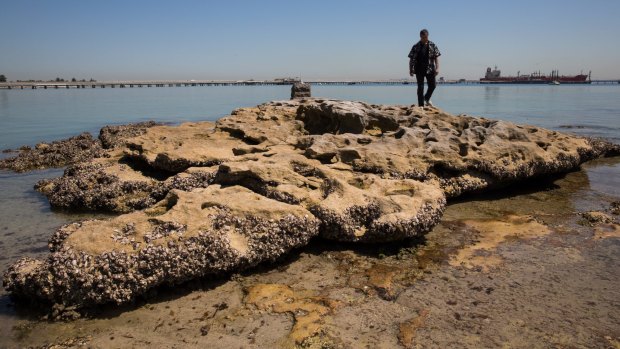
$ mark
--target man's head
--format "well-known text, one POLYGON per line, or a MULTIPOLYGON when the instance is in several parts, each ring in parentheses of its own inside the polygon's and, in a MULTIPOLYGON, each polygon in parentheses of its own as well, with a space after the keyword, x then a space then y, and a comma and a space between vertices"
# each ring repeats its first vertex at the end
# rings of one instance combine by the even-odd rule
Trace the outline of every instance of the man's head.
POLYGON ((427 29, 422 29, 420 32, 420 40, 424 43, 428 42, 428 36, 429 34, 427 29))

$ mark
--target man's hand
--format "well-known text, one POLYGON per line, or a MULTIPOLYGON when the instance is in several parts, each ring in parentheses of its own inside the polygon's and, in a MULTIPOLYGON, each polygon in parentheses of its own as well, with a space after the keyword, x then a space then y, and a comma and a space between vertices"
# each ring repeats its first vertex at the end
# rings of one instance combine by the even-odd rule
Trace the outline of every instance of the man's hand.
POLYGON ((412 78, 415 74, 415 71, 414 70, 410 70, 410 73, 409 73, 412 78))
POLYGON ((435 71, 435 72, 436 77, 439 73, 439 71, 437 68, 435 71))

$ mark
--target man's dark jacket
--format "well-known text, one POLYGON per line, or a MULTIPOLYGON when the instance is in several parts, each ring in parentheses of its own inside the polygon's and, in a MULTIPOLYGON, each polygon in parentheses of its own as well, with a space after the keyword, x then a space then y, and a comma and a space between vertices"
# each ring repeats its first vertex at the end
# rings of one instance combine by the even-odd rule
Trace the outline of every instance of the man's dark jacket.
MULTIPOLYGON (((432 41, 428 41, 428 62, 419 62, 419 57, 424 45, 421 41, 418 41, 411 49, 408 57, 410 58, 409 65, 410 71, 414 71, 415 66, 426 66, 426 74, 434 74, 436 69, 435 64, 435 58, 439 57, 441 54, 438 48, 432 41)), ((420 72, 415 71, 419 74, 420 72)))

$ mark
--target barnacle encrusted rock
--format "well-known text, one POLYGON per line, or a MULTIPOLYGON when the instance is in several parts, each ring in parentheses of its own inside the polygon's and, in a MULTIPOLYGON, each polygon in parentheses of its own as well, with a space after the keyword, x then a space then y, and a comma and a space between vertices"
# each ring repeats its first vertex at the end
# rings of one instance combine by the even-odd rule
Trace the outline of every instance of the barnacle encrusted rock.
POLYGON ((17 155, 0 160, 0 169, 9 169, 18 172, 23 172, 40 169, 59 167, 66 166, 67 164, 87 161, 93 158, 104 156, 105 152, 102 148, 99 140, 93 138, 89 132, 83 132, 85 133, 65 139, 48 143, 38 143, 35 147, 24 146, 17 150, 17 155))
POLYGON ((105 158, 69 166, 65 171, 63 177, 40 180, 34 188, 47 196, 52 207, 80 211, 97 211, 125 213, 149 207, 165 197, 170 190, 177 189, 188 191, 195 188, 206 188, 211 182, 218 167, 207 167, 189 168, 185 171, 166 178, 158 176, 153 177, 145 175, 138 171, 133 170, 129 165, 105 158))
POLYGON ((221 165, 214 179, 214 183, 242 185, 262 195, 279 201, 302 206, 314 214, 321 222, 321 237, 343 241, 368 242, 380 242, 399 240, 428 232, 439 220, 445 207, 445 197, 442 190, 435 185, 409 179, 388 179, 373 174, 357 173, 346 165, 340 167, 323 165, 318 161, 308 159, 301 155, 283 153, 250 161, 226 163, 221 165))
POLYGON ((5 275, 4 286, 14 294, 25 297, 34 297, 55 303, 83 306, 112 302, 119 304, 128 301, 160 284, 175 284, 198 277, 247 268, 263 261, 275 259, 293 248, 305 245, 310 238, 318 234, 319 221, 302 207, 275 201, 238 186, 223 188, 216 185, 188 192, 174 190, 162 201, 147 210, 139 211, 108 220, 94 220, 66 225, 56 232, 50 242, 51 255, 44 261, 23 259, 14 264, 5 275))
POLYGON ((161 124, 153 121, 146 121, 137 123, 122 125, 112 125, 104 126, 100 131, 98 139, 100 140, 101 144, 104 149, 111 149, 121 147, 125 145, 125 141, 129 138, 144 134, 146 129, 161 124))
POLYGON ((185 189, 208 186, 210 175, 201 174, 199 180, 194 180, 196 167, 211 167, 233 162, 257 161, 278 154, 293 154, 317 160, 328 168, 349 167, 346 171, 357 173, 371 173, 387 179, 407 179, 438 183, 448 198, 508 184, 532 177, 569 171, 590 158, 619 153, 618 145, 600 140, 580 137, 530 126, 518 125, 503 121, 465 116, 454 116, 436 109, 424 109, 419 107, 374 105, 358 102, 310 99, 266 103, 253 108, 241 108, 214 124, 209 122, 188 123, 180 126, 156 126, 145 129, 144 134, 125 140, 126 145, 106 153, 106 157, 68 169, 63 177, 42 182, 37 187, 49 197, 52 205, 58 207, 125 212, 146 207, 165 196, 166 192, 177 187, 161 183, 183 174, 195 185, 186 185, 185 189), (74 200, 83 196, 95 196, 98 191, 104 192, 105 204, 86 199, 74 200), (102 188, 101 183, 111 183, 112 189, 102 188))
POLYGON ((8 153, 17 152, 17 155, 0 160, 0 169, 8 169, 17 172, 24 172, 39 169, 52 168, 56 168, 88 161, 95 158, 108 156, 105 149, 113 149, 123 146, 126 139, 132 137, 143 134, 147 128, 157 125, 157 123, 150 121, 131 124, 111 126, 106 126, 101 129, 98 139, 94 139, 90 133, 86 132, 76 136, 61 140, 48 143, 39 143, 34 147, 24 146, 17 150, 4 150, 8 153))
POLYGON ((87 306, 109 302, 124 303, 162 283, 174 284, 202 276, 246 268, 277 257, 319 235, 327 239, 369 243, 399 240, 428 232, 441 219, 447 198, 490 189, 530 178, 573 170, 589 159, 620 154, 620 146, 608 142, 498 120, 451 115, 434 108, 375 105, 365 103, 311 98, 300 98, 238 109, 216 122, 187 123, 179 126, 151 126, 134 135, 118 133, 123 141, 105 140, 115 146, 100 156, 69 167, 61 178, 42 181, 36 186, 56 207, 125 213, 115 218, 74 223, 60 229, 50 238, 50 256, 42 261, 24 259, 15 263, 4 276, 4 286, 15 295, 32 297, 63 305, 87 306))

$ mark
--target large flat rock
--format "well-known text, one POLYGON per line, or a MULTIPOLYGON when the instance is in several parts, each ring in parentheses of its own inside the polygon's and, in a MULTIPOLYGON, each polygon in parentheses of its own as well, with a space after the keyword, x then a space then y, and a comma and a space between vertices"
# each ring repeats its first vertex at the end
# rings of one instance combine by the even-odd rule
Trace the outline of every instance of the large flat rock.
POLYGON ((412 178, 422 180, 438 180, 448 197, 455 197, 467 192, 476 191, 537 176, 566 172, 576 168, 580 163, 605 154, 618 153, 618 145, 607 143, 532 126, 514 124, 509 122, 468 116, 455 116, 434 108, 422 109, 417 107, 369 105, 361 102, 313 101, 300 106, 297 113, 310 134, 303 141, 306 156, 326 162, 343 162, 351 165, 355 171, 375 173, 392 177, 412 178))
POLYGON ((375 105, 360 102, 299 98, 291 101, 271 102, 255 107, 238 109, 216 122, 185 123, 179 126, 153 126, 123 136, 122 141, 109 140, 116 145, 102 156, 70 166, 62 177, 41 182, 38 187, 55 207, 124 213, 116 218, 73 223, 58 230, 50 241, 50 257, 41 261, 26 259, 16 262, 5 275, 4 285, 13 295, 39 298, 54 303, 81 307, 111 302, 124 303, 158 285, 179 283, 190 279, 242 269, 277 258, 293 248, 305 245, 314 235, 333 240, 367 243, 394 241, 425 234, 440 221, 447 199, 575 169, 587 159, 620 154, 618 145, 531 126, 468 116, 455 116, 433 108, 375 105))

